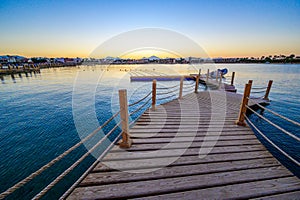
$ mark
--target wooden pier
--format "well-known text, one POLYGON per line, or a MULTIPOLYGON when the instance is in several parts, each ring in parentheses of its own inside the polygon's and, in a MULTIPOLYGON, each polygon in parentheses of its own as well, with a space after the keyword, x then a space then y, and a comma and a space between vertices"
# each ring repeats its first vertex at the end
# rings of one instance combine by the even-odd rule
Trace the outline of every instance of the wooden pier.
MULTIPOLYGON (((240 126, 236 125, 242 100, 244 101, 243 95, 221 91, 205 91, 189 94, 173 101, 155 107, 155 110, 149 109, 143 114, 129 131, 132 141, 132 146, 124 150, 115 145, 104 158, 93 168, 87 174, 70 193, 66 193, 63 198, 72 199, 247 199, 251 198, 266 199, 298 199, 300 195, 300 180, 273 157, 259 141, 249 126, 240 126), (167 161, 174 161, 166 165, 167 161)), ((255 101, 250 101, 248 105, 254 105, 255 101)))
POLYGON ((128 104, 127 90, 119 90, 119 98, 120 110, 114 114, 104 123, 80 141, 39 169, 0 194, 0 199, 4 199, 18 190, 48 169, 55 166, 76 149, 99 134, 101 130, 114 120, 116 124, 109 131, 97 138, 97 143, 85 153, 75 162, 42 189, 32 199, 40 199, 97 149, 103 150, 97 159, 81 177, 62 195, 60 199, 251 199, 300 199, 300 180, 279 162, 273 156, 256 137, 257 133, 300 169, 300 162, 287 153, 268 138, 249 118, 249 112, 256 115, 296 141, 300 142, 300 137, 284 129, 258 113, 256 109, 260 108, 273 114, 300 127, 300 123, 292 120, 261 105, 269 103, 269 94, 273 81, 270 80, 267 87, 252 87, 252 79, 245 86, 244 94, 237 94, 233 85, 234 72, 230 83, 222 83, 222 79, 201 76, 200 70, 194 77, 195 81, 187 82, 183 80, 187 77, 181 76, 176 85, 166 87, 161 85, 156 85, 157 81, 153 79, 151 92, 135 102, 128 104), (206 91, 197 91, 202 80, 210 89, 206 91), (254 94, 265 93, 262 97, 251 96, 251 88, 254 94), (130 122, 130 118, 135 114, 139 117, 130 122), (183 91, 189 91, 187 95, 183 96, 183 91), (160 105, 156 102, 167 102, 160 105))
POLYGON ((2 64, 0 64, 0 75, 9 75, 25 73, 25 74, 34 72, 40 73, 40 69, 48 68, 67 67, 71 67, 80 65, 82 63, 47 63, 49 64, 45 63, 40 64, 29 64, 18 66, 12 65, 3 65, 4 66, 9 68, 3 68, 2 69, 2 64))
POLYGON ((234 85, 235 72, 233 72, 231 78, 231 82, 230 84, 222 82, 223 78, 223 74, 216 74, 218 75, 214 78, 211 77, 208 69, 207 74, 201 74, 201 70, 200 69, 198 74, 182 75, 145 75, 131 76, 130 79, 133 82, 137 81, 138 82, 151 81, 155 80, 160 81, 178 81, 182 79, 189 81, 189 80, 193 80, 206 86, 212 89, 219 89, 224 90, 228 92, 235 92, 237 91, 234 85))

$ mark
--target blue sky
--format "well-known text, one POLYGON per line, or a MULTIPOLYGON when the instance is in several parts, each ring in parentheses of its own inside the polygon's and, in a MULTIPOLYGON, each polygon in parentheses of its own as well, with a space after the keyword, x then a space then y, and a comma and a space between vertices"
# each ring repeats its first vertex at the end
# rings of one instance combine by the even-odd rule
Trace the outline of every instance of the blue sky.
POLYGON ((165 28, 177 31, 191 38, 204 48, 211 57, 221 56, 225 57, 244 56, 257 56, 273 54, 288 54, 292 53, 300 55, 300 1, 278 1, 274 0, 260 1, 253 0, 249 1, 172 1, 120 1, 62 1, 26 1, 0 0, 0 7, 0 54, 19 54, 27 56, 87 56, 100 44, 115 35, 138 28, 153 27, 165 28))

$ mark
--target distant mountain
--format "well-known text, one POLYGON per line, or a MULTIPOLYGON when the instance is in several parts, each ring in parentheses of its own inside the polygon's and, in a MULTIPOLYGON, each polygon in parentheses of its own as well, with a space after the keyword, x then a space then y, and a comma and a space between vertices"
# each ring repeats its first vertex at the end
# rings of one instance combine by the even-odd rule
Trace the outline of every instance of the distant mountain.
POLYGON ((103 59, 107 60, 116 60, 116 58, 109 56, 108 56, 103 59))
POLYGON ((156 56, 152 55, 154 56, 152 56, 148 58, 150 62, 151 61, 155 61, 160 60, 160 58, 156 56))

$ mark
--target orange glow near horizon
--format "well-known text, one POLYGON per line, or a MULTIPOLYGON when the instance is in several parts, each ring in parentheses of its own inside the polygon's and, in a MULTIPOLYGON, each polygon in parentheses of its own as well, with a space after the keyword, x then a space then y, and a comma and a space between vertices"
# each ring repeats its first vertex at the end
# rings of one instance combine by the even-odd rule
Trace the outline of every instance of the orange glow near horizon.
MULTIPOLYGON (((68 49, 67 47, 61 48, 49 48, 38 46, 34 47, 28 47, 25 49, 8 49, 5 51, 1 50, 0 55, 18 55, 28 57, 71 57, 78 57, 85 58, 89 57, 90 51, 86 48, 73 47, 68 49)), ((240 48, 242 49, 232 47, 230 49, 223 46, 218 46, 218 48, 211 46, 206 49, 208 57, 214 58, 221 57, 225 58, 236 57, 257 57, 273 55, 288 55, 295 54, 296 56, 300 56, 295 49, 287 50, 281 50, 269 48, 264 49, 252 48, 240 48)), ((113 53, 106 55, 103 51, 103 58, 108 56, 124 58, 141 59, 139 58, 154 56, 152 55, 162 58, 171 58, 188 57, 190 56, 195 57, 199 57, 196 52, 189 55, 177 55, 176 53, 170 52, 163 50, 137 50, 121 55, 112 55, 113 53)))
POLYGON ((178 58, 182 56, 178 55, 175 53, 157 49, 153 50, 147 49, 149 50, 136 50, 131 52, 125 53, 126 54, 120 56, 120 58, 125 58, 140 59, 144 57, 149 58, 147 57, 156 56, 160 58, 178 58))

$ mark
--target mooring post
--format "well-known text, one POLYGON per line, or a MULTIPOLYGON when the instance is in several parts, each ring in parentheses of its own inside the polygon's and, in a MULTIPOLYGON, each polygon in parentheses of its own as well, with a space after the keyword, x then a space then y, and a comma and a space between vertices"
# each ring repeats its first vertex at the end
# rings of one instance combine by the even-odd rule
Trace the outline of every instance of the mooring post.
POLYGON ((219 70, 217 70, 216 75, 216 82, 218 82, 219 70))
POLYGON ((269 101, 269 98, 268 98, 271 88, 273 81, 274 80, 269 80, 268 86, 264 97, 263 99, 267 101, 269 101))
POLYGON ((198 93, 199 81, 200 77, 198 74, 196 77, 195 89, 195 93, 198 93))
POLYGON ((156 81, 157 83, 156 79, 154 79, 152 85, 152 108, 150 109, 155 110, 156 108, 155 109, 156 104, 156 81))
POLYGON ((200 67, 198 74, 200 78, 201 75, 201 68, 200 67))
POLYGON ((237 125, 242 126, 246 126, 244 114, 246 114, 248 102, 250 94, 252 84, 252 80, 251 82, 250 80, 248 84, 245 84, 244 94, 243 97, 242 102, 240 108, 238 121, 237 119, 236 123, 237 125))
POLYGON ((209 74, 210 72, 209 71, 211 70, 207 69, 206 82, 207 83, 209 78, 209 74))
POLYGON ((183 86, 184 76, 181 76, 180 80, 180 84, 179 95, 179 99, 183 98, 182 97, 183 90, 183 86))
POLYGON ((222 78, 223 74, 224 73, 220 72, 220 76, 218 77, 220 77, 219 84, 223 83, 222 82, 222 78))
POLYGON ((123 90, 119 90, 119 95, 120 113, 122 129, 122 140, 119 144, 120 147, 123 148, 130 148, 132 143, 132 140, 130 139, 129 130, 129 120, 128 107, 127 96, 127 92, 124 88, 123 90))
POLYGON ((232 72, 231 82, 231 86, 233 86, 234 82, 235 74, 235 72, 232 72))

